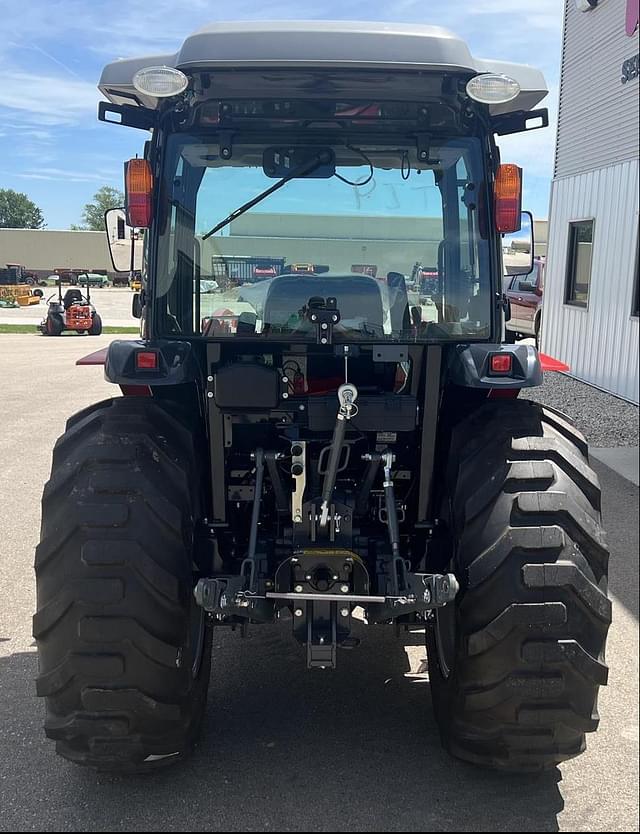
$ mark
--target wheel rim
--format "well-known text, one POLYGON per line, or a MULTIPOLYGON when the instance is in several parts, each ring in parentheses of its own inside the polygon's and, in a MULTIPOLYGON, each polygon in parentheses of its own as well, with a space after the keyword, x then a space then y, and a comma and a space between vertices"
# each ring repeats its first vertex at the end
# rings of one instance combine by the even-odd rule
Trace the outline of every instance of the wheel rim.
POLYGON ((442 676, 446 679, 450 677, 454 665, 456 641, 456 615, 454 603, 449 603, 443 607, 435 610, 435 633, 438 662, 442 676))

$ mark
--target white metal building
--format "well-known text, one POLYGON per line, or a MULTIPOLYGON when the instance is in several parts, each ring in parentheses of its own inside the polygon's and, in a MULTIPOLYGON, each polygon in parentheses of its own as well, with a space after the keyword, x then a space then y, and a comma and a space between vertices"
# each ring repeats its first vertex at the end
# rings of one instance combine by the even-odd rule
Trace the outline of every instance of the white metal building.
POLYGON ((639 103, 640 68, 638 30, 639 0, 565 0, 565 14, 558 136, 551 203, 549 247, 545 293, 542 350, 570 364, 573 376, 637 403, 639 399, 639 103))

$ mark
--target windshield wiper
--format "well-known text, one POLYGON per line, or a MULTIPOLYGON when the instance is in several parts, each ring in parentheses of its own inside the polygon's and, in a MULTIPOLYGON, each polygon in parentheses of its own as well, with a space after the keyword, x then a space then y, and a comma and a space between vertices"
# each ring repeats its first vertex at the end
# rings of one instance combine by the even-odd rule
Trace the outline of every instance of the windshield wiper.
POLYGON ((204 241, 242 215, 293 179, 311 173, 319 167, 331 163, 331 157, 329 153, 325 151, 319 153, 314 157, 294 169, 288 174, 269 188, 235 210, 203 236, 202 240, 204 241))

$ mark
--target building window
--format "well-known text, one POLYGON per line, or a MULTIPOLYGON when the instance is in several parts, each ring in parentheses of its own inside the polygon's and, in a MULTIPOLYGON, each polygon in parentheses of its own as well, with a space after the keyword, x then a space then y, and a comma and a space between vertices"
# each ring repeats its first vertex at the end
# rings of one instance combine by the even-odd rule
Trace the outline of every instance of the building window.
POLYGON ((592 271, 592 260, 594 220, 579 221, 570 224, 568 262, 565 300, 567 304, 586 308, 588 304, 589 293, 592 271))

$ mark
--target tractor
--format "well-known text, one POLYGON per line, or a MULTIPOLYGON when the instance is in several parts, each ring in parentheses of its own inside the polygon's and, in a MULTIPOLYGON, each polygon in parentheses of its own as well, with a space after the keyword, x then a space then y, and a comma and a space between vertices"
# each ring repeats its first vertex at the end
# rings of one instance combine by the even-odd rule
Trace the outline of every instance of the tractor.
POLYGON ((89 357, 122 392, 72 415, 54 449, 51 475, 43 494, 41 538, 36 550, 38 694, 46 700, 45 731, 65 759, 99 770, 130 774, 177 762, 195 745, 203 722, 211 668, 213 629, 232 628, 243 634, 279 620, 289 626, 310 674, 329 674, 376 624, 424 635, 431 699, 443 744, 454 756, 485 767, 524 772, 550 769, 584 751, 586 734, 598 726, 597 695, 606 680, 605 641, 611 618, 599 481, 589 464, 587 442, 565 414, 526 399, 526 390, 543 384, 543 371, 563 366, 527 343, 506 344, 503 251, 517 242, 523 276, 534 268, 533 218, 522 211, 523 171, 501 160, 496 138, 548 126, 545 77, 532 67, 474 58, 464 41, 439 27, 339 22, 216 23, 187 38, 175 54, 115 61, 102 71, 99 120, 143 131, 143 152, 125 164, 125 206, 108 212, 106 226, 123 230, 111 248, 116 271, 142 270, 141 290, 132 297, 141 338, 113 341, 102 356, 89 357), (240 254, 310 267, 257 274, 208 294, 201 289, 215 264, 240 254), (434 265, 428 282, 415 280, 414 264, 434 265))

